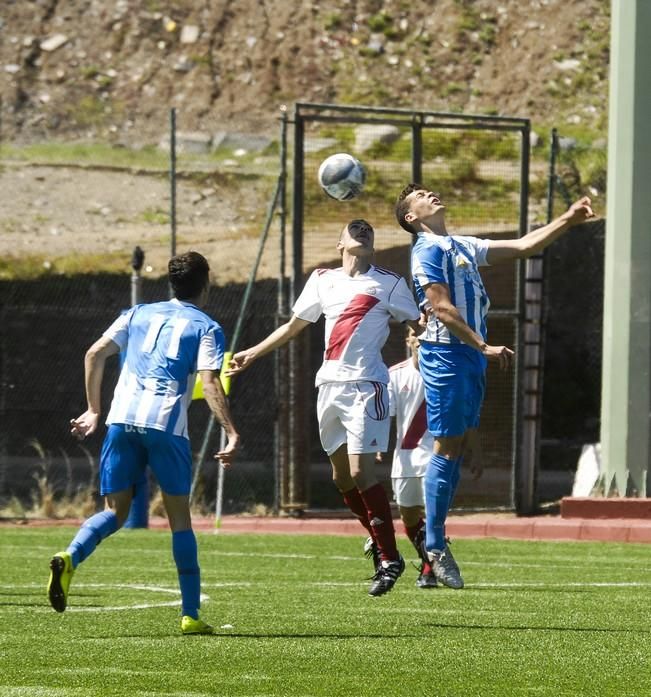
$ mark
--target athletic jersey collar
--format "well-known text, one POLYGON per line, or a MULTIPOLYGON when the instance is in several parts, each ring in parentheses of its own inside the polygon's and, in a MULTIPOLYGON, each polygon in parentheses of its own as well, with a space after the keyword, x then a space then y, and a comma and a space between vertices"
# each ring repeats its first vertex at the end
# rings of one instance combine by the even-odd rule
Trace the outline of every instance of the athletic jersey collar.
POLYGON ((336 270, 346 277, 352 280, 355 280, 370 276, 374 273, 376 268, 374 264, 370 264, 369 269, 365 272, 361 272, 355 276, 351 276, 346 273, 343 267, 338 267, 336 270))
POLYGON ((186 307, 192 307, 197 308, 198 306, 192 303, 178 299, 178 298, 174 297, 169 301, 174 304, 186 307))
POLYGON ((430 242, 435 242, 442 246, 446 249, 450 249, 454 248, 454 241, 452 235, 438 235, 434 233, 425 231, 420 231, 417 233, 417 237, 425 241, 430 242))

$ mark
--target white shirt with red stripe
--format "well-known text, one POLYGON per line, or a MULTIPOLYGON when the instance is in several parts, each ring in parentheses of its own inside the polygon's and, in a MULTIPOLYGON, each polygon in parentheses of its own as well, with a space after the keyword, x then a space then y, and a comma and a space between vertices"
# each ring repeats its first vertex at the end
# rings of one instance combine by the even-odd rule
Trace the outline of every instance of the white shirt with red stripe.
POLYGON ((427 466, 433 453, 434 438, 427 428, 425 397, 422 377, 412 358, 390 367, 390 379, 388 384, 390 407, 390 415, 396 417, 396 446, 394 451, 391 478, 424 477, 427 466))
POLYGON ((325 344, 324 361, 316 376, 316 385, 333 382, 374 381, 387 384, 389 379, 388 370, 382 359, 381 350, 389 335, 389 320, 393 318, 400 322, 419 319, 419 311, 412 294, 403 278, 392 271, 372 265, 366 273, 349 276, 342 267, 335 269, 316 269, 310 276, 302 292, 293 307, 294 316, 315 323, 323 313, 325 317, 325 344))

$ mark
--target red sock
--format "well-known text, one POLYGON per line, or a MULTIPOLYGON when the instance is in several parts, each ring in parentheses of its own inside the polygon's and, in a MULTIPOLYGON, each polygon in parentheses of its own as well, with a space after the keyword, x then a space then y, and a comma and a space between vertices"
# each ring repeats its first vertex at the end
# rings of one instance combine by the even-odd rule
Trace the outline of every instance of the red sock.
POLYGON ((390 561, 397 560, 399 556, 396 545, 395 534, 389 501, 384 487, 378 483, 359 493, 366 507, 369 522, 372 527, 374 538, 378 545, 380 551, 381 559, 390 561))
POLYGON ((422 571, 421 573, 426 574, 431 573, 431 567, 422 547, 422 542, 424 538, 424 534, 423 529, 425 524, 422 518, 420 518, 417 524, 412 527, 405 526, 405 532, 407 536, 416 550, 423 564, 422 571))
POLYGON ((367 531, 369 535, 375 539, 374 533, 369 521, 367 510, 361 495, 357 488, 353 488, 348 491, 342 492, 344 501, 355 516, 356 516, 367 531))

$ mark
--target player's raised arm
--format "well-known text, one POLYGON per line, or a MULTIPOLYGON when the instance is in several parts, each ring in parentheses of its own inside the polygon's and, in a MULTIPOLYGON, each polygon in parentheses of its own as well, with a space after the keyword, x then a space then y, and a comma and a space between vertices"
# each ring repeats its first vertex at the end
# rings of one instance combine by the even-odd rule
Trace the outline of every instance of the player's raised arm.
POLYGON ((527 258, 540 252, 552 243, 570 228, 585 222, 594 216, 591 206, 591 199, 586 196, 573 203, 566 212, 548 224, 536 229, 517 239, 509 240, 489 240, 486 259, 489 264, 493 264, 520 258, 527 258))
POLYGON ((285 344, 292 339, 306 327, 311 322, 292 315, 289 321, 276 329, 263 340, 254 346, 234 354, 229 364, 229 370, 225 371, 225 375, 230 377, 243 371, 247 368, 256 360, 262 356, 285 344))

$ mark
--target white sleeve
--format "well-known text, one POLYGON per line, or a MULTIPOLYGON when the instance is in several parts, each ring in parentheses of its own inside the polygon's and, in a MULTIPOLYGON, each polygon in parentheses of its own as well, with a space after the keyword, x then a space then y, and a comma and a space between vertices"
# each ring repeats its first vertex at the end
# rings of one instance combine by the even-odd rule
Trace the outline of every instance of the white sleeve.
POLYGON ((475 250, 475 254, 477 266, 488 266, 489 264, 487 260, 487 254, 489 246, 488 240, 480 238, 472 237, 467 239, 468 242, 471 242, 475 250))
POLYGON ((122 313, 107 329, 103 334, 103 335, 116 343, 122 352, 126 348, 128 341, 128 330, 130 321, 137 307, 136 305, 127 311, 122 313))
POLYGON ((301 293, 295 302, 291 312, 300 319, 315 323, 321 316, 323 309, 319 293, 318 283, 320 274, 318 269, 312 272, 301 293))
POLYGON ((197 370, 208 370, 217 371, 221 369, 224 355, 224 344, 223 333, 214 329, 201 336, 197 359, 197 370))
POLYGON ((401 322, 409 319, 414 320, 418 320, 420 316, 420 312, 412 294, 407 285, 405 279, 401 277, 396 284, 389 295, 389 313, 396 319, 401 322))
POLYGON ((389 405, 389 416, 396 416, 396 387, 394 384, 395 377, 395 373, 390 373, 390 377, 388 385, 389 405))

